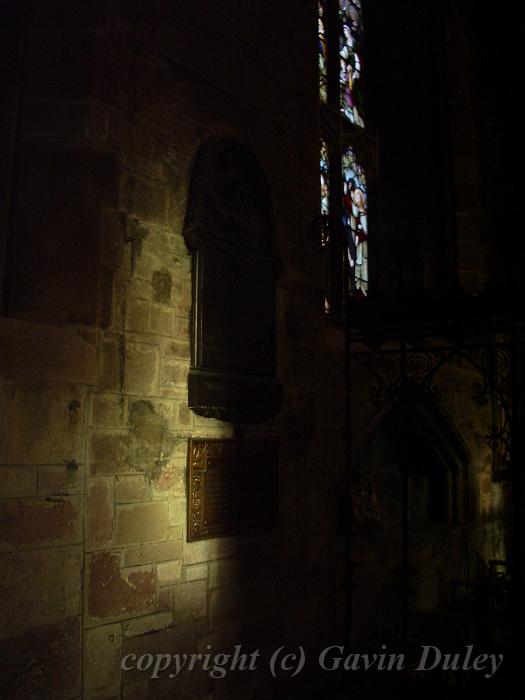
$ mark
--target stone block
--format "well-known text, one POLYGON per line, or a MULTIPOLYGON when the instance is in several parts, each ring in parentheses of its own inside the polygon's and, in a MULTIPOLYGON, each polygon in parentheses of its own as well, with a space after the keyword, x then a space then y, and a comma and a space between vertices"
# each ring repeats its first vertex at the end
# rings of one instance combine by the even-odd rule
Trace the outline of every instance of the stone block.
POLYGON ((178 429, 191 429, 193 426, 193 412, 189 409, 188 405, 182 402, 179 402, 178 408, 176 416, 176 421, 178 429))
POLYGON ((208 565, 204 564, 199 565, 195 565, 189 566, 184 567, 184 579, 187 581, 203 580, 208 578, 208 565))
POLYGON ((163 466, 172 458, 178 457, 181 450, 185 450, 185 441, 176 437, 170 432, 165 417, 167 407, 165 403, 154 405, 151 401, 139 400, 131 404, 129 413, 130 439, 129 460, 134 470, 144 471, 150 479, 154 480, 161 474, 163 466))
POLYGON ((185 525, 186 521, 186 498, 174 498, 170 499, 169 506, 169 522, 170 526, 181 526, 185 525))
POLYGON ((183 555, 184 565, 187 565, 206 562, 216 559, 234 556, 239 550, 241 545, 237 539, 233 538, 219 538, 217 539, 204 540, 193 542, 185 542, 183 545, 183 555))
POLYGON ((114 481, 113 477, 98 477, 88 479, 86 483, 86 549, 90 549, 108 545, 112 541, 113 535, 114 500, 114 481))
POLYGON ((171 585, 181 580, 182 576, 182 569, 181 560, 166 562, 157 564, 157 576, 160 587, 161 586, 171 585))
POLYGON ((152 274, 152 279, 153 299, 157 302, 164 304, 171 304, 171 297, 172 281, 171 274, 166 270, 155 270, 152 274))
POLYGON ((171 625, 173 620, 173 616, 171 612, 160 612, 154 614, 136 618, 130 621, 124 622, 122 626, 124 638, 128 638, 138 636, 165 629, 171 625))
POLYGON ((207 583, 204 581, 192 581, 194 582, 182 583, 174 587, 173 596, 173 606, 174 620, 177 625, 199 618, 204 618, 207 614, 208 598, 207 583))
POLYGON ((150 308, 149 321, 149 331, 159 335, 172 337, 174 334, 174 310, 158 304, 152 304, 150 308))
POLYGON ((42 382, 5 379, 0 381, 0 391, 2 398, 0 405, 0 464, 65 464, 74 460, 78 463, 83 463, 83 441, 85 428, 84 409, 86 402, 86 390, 81 387, 72 387, 64 385, 46 384, 42 382))
POLYGON ((116 503, 127 503, 137 501, 141 501, 149 499, 150 491, 149 483, 145 475, 142 474, 138 475, 129 475, 117 476, 115 484, 116 488, 116 503))
POLYGON ((102 690, 109 694, 113 693, 116 696, 120 694, 120 677, 121 673, 120 664, 122 637, 121 624, 111 624, 87 630, 84 636, 84 690, 89 693, 93 691, 102 690))
POLYGON ((152 503, 141 503, 117 506, 116 521, 116 541, 120 544, 128 544, 144 542, 155 542, 166 539, 168 524, 168 505, 163 502, 154 502, 152 503))
POLYGON ((97 323, 101 329, 106 330, 112 325, 113 307, 113 286, 114 270, 107 265, 100 263, 98 274, 99 282, 98 289, 99 293, 98 302, 98 310, 97 323))
POLYGON ((112 327, 114 331, 121 332, 124 330, 125 324, 125 297, 115 292, 113 298, 112 323, 112 327))
MULTIPOLYGON (((166 653, 175 654, 191 653, 197 649, 197 634, 194 624, 182 625, 152 633, 125 639, 123 643, 122 654, 123 659, 129 655, 135 655, 135 660, 146 654, 154 655, 166 653)), ((151 670, 141 671, 135 667, 131 669, 123 671, 122 680, 124 686, 144 680, 151 675, 151 670)), ((127 663, 131 666, 135 664, 131 658, 127 663)))
POLYGON ((34 467, 25 467, 21 466, 15 467, 6 467, 0 467, 0 498, 6 498, 30 496, 36 495, 37 489, 38 468, 34 467))
POLYGON ((184 464, 179 463, 179 458, 164 464, 160 472, 152 481, 152 485, 154 489, 153 494, 153 498, 166 498, 167 495, 180 496, 186 493, 186 468, 184 464))
POLYGON ((190 314, 175 315, 174 338, 180 343, 189 343, 190 339, 190 314))
POLYGON ((98 366, 96 344, 88 341, 75 330, 45 325, 11 318, 0 318, 0 336, 2 340, 0 347, 0 373, 5 375, 35 377, 41 380, 92 385, 97 383, 98 366))
MULTIPOLYGON (((118 278, 119 286, 119 292, 128 299, 129 298, 140 299, 148 301, 151 301, 152 294, 151 283, 148 279, 143 279, 135 274, 132 276, 127 272, 122 272, 118 278)), ((128 219, 128 224, 130 224, 132 220, 128 219)))
MULTIPOLYGON (((169 358, 176 358, 181 359, 189 363, 190 359, 190 346, 189 339, 180 339, 178 338, 165 344, 163 348, 163 356, 169 358)), ((178 324, 176 321, 175 325, 177 328, 178 324)))
POLYGON ((80 543, 83 537, 82 530, 82 498, 78 496, 61 496, 57 497, 0 500, 0 521, 2 525, 0 532, 0 551, 18 550, 80 543))
POLYGON ((6 700, 11 699, 50 698, 64 700, 79 696, 81 692, 81 621, 79 617, 72 617, 56 623, 39 627, 14 637, 0 639, 0 654, 5 671, 0 676, 0 696, 6 700))
POLYGON ((177 279, 175 282, 172 297, 173 295, 173 301, 179 313, 189 312, 191 308, 192 296, 191 277, 187 279, 177 279))
POLYGON ((73 462, 66 465, 47 465, 38 467, 38 486, 40 495, 70 495, 82 492, 82 485, 83 467, 73 462))
POLYGON ((144 615, 154 611, 155 601, 156 577, 152 567, 140 567, 121 570, 121 559, 119 551, 104 551, 91 554, 87 557, 86 568, 86 607, 89 624, 121 620, 136 615, 144 615))
POLYGON ((123 189, 127 195, 128 212, 147 222, 153 222, 162 224, 166 222, 168 210, 168 194, 166 189, 146 182, 136 178, 132 178, 128 177, 123 189))
POLYGON ((92 433, 90 448, 90 470, 92 474, 114 474, 133 470, 128 461, 128 457, 130 438, 127 432, 97 432, 92 433))
POLYGON ((177 388, 186 387, 189 368, 188 363, 183 361, 169 360, 164 360, 162 368, 162 386, 173 388, 177 388))
POLYGON ((66 618, 77 616, 81 611, 82 548, 77 546, 0 555, 0 628, 5 632, 19 628, 25 628, 54 623, 66 618))
POLYGON ((182 541, 176 541, 163 542, 155 544, 148 544, 136 547, 129 547, 124 550, 124 560, 125 566, 137 566, 145 564, 180 559, 182 555, 182 541))
MULTIPOLYGON (((182 525, 178 525, 180 526, 173 526, 168 527, 168 539, 173 540, 180 540, 182 539, 184 530, 182 525)), ((182 547, 182 542, 181 545, 182 547)))
POLYGON ((142 332, 146 332, 150 329, 149 318, 149 302, 141 299, 132 299, 134 298, 126 300, 125 311, 125 326, 126 330, 142 332))
POLYGON ((119 268, 122 266, 123 258, 123 247, 126 235, 127 227, 127 216, 125 212, 117 210, 108 209, 103 212, 102 221, 101 252, 101 261, 108 266, 119 268))
POLYGON ((144 343, 130 342, 126 344, 125 358, 124 382, 125 390, 131 393, 143 395, 156 394, 158 390, 160 357, 158 347, 144 343))
POLYGON ((122 379, 122 357, 121 340, 115 336, 104 337, 101 343, 100 358, 99 391, 109 390, 116 390, 121 389, 122 379))
POLYGON ((126 399, 123 395, 109 394, 96 395, 93 401, 92 420, 93 424, 98 427, 118 429, 126 426, 127 420, 126 403, 126 399))
POLYGON ((173 586, 166 586, 158 589, 157 598, 157 603, 156 607, 157 611, 162 612, 168 612, 172 613, 173 603, 173 586))

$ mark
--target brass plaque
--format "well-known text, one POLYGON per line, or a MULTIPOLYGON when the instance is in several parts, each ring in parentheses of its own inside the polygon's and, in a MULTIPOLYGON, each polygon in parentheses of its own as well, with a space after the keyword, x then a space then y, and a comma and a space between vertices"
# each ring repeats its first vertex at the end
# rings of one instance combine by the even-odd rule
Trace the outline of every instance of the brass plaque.
POLYGON ((277 440, 190 439, 188 447, 188 541, 251 533, 272 529, 277 524, 278 504, 278 451, 277 440))

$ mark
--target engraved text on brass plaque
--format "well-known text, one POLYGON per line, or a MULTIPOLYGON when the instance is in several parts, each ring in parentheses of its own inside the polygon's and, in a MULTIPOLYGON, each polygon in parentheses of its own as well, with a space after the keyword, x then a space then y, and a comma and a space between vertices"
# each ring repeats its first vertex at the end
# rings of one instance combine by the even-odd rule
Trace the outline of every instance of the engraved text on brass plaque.
POLYGON ((273 440, 197 439, 190 439, 188 453, 188 541, 268 530, 277 524, 277 465, 278 459, 277 442, 273 440))

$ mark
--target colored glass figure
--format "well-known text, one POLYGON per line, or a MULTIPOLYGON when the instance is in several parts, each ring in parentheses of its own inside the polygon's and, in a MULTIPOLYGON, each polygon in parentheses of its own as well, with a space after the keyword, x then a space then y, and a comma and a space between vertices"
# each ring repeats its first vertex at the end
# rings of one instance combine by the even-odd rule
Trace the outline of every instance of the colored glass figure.
POLYGON ((324 305, 325 309, 325 313, 330 314, 331 308, 329 297, 330 281, 330 252, 329 248, 330 238, 329 215, 330 211, 329 174, 329 158, 327 146, 325 141, 321 138, 320 161, 320 183, 321 191, 320 206, 321 212, 320 223, 321 244, 323 251, 323 266, 325 297, 324 305))
POLYGON ((367 213, 367 199, 366 178, 362 167, 357 160, 355 151, 349 147, 344 150, 342 161, 343 187, 343 224, 347 245, 347 251, 350 273, 349 278, 350 292, 366 294, 368 289, 367 213))
POLYGON ((318 5, 318 11, 319 15, 318 20, 318 51, 319 73, 320 97, 322 101, 327 101, 327 51, 326 28, 326 9, 325 2, 320 1, 318 5))
POLYGON ((321 198, 320 202, 321 214, 321 242, 323 246, 327 245, 329 241, 329 233, 327 225, 329 213, 329 157, 326 142, 321 138, 320 163, 320 186, 321 198))
POLYGON ((360 127, 364 127, 361 82, 362 65, 361 56, 361 48, 363 32, 361 0, 339 0, 339 12, 341 23, 341 31, 339 44, 340 64, 340 87, 341 109, 350 122, 360 127))

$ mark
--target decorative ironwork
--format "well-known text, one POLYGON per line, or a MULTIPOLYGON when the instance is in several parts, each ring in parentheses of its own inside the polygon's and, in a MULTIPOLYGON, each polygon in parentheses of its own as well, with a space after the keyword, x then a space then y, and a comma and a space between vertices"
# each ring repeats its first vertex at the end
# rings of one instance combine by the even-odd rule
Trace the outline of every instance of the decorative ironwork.
POLYGON ((487 427, 486 440, 493 454, 494 479, 501 479, 510 466, 512 401, 511 380, 511 352, 509 343, 490 343, 485 346, 456 345, 418 348, 408 347, 352 352, 351 357, 368 371, 375 380, 369 389, 369 396, 378 408, 399 402, 404 382, 415 383, 436 400, 443 400, 436 375, 445 367, 453 363, 470 367, 479 375, 479 381, 473 383, 471 399, 481 406, 490 406, 493 420, 487 427))

